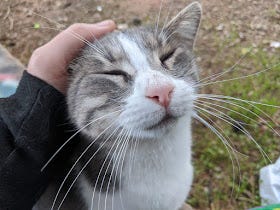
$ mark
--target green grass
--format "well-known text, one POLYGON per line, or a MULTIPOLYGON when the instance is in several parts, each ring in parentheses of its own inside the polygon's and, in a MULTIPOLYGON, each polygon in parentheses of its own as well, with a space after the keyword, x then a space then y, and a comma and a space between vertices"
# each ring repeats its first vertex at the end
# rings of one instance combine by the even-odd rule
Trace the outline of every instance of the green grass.
MULTIPOLYGON (((226 123, 212 116, 211 118, 216 124, 222 128, 223 135, 229 137, 231 144, 237 151, 246 155, 236 154, 237 161, 232 162, 230 156, 225 147, 218 137, 207 128, 195 122, 193 126, 194 134, 194 153, 195 180, 191 195, 188 201, 194 208, 201 209, 210 209, 214 210, 223 209, 245 209, 260 205, 259 188, 259 169, 270 162, 263 157, 256 144, 243 133, 234 131, 233 126, 226 123)), ((206 88, 202 89, 202 93, 212 92, 223 95, 269 104, 280 105, 280 65, 276 66, 280 61, 280 51, 278 50, 272 53, 265 52, 262 46, 253 48, 252 53, 249 53, 236 69, 217 80, 229 79, 244 76, 273 66, 274 68, 263 73, 250 77, 227 82, 210 85, 206 88)), ((275 108, 261 105, 251 106, 245 103, 240 103, 240 107, 218 103, 234 111, 223 110, 224 113, 235 119, 250 125, 243 125, 245 127, 262 148, 272 161, 275 161, 280 154, 280 150, 279 137, 268 126, 280 132, 280 128, 265 115, 258 110, 260 109, 268 115, 279 124, 279 108, 275 108), (269 126, 264 123, 258 116, 259 115, 268 122, 269 126), (247 115, 250 119, 240 116, 240 114, 247 115)), ((226 61, 215 58, 213 62, 215 66, 222 66, 226 69, 231 67, 243 54, 247 52, 250 46, 239 46, 237 45, 230 48, 230 54, 225 54, 226 61)), ((234 29, 231 35, 223 41, 216 40, 217 51, 220 52, 228 50, 224 47, 238 38, 234 29)), ((215 107, 217 109, 222 111, 222 109, 215 107)))
MULTIPOLYGON (((274 105, 278 103, 280 96, 279 90, 280 80, 280 65, 277 66, 276 57, 277 56, 269 57, 261 50, 259 48, 256 53, 247 57, 251 60, 250 66, 251 68, 244 75, 252 74, 252 72, 257 72, 263 70, 268 69, 273 67, 273 69, 261 73, 245 79, 240 79, 233 81, 229 82, 225 85, 220 85, 220 89, 223 95, 235 97, 247 100, 261 102, 261 103, 270 104, 274 105)), ((256 108, 243 103, 247 109, 251 111, 247 111, 238 107, 231 107, 235 112, 229 112, 228 114, 232 117, 236 119, 241 118, 236 112, 240 113, 245 115, 253 119, 252 121, 246 118, 242 118, 243 121, 247 123, 253 123, 253 120, 262 122, 256 115, 261 115, 261 111, 259 109, 266 113, 270 116, 272 116, 276 113, 277 109, 272 107, 255 104, 256 108)), ((240 77, 240 72, 244 72, 242 68, 237 67, 235 71, 230 76, 230 78, 240 77)), ((265 116, 262 117, 266 118, 265 116)))

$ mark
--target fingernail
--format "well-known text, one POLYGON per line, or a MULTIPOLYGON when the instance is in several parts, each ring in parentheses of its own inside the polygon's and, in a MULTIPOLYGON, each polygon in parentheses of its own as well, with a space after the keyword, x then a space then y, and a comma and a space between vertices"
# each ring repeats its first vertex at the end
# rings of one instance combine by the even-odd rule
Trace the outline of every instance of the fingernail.
POLYGON ((115 23, 111 20, 106 20, 101 22, 100 22, 95 25, 103 27, 112 25, 115 23))

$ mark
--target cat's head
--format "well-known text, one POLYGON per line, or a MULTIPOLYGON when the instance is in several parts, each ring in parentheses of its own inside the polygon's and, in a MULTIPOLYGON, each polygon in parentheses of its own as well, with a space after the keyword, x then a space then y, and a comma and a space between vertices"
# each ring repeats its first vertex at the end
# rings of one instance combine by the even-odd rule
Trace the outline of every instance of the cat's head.
POLYGON ((201 8, 199 3, 192 3, 182 11, 167 24, 163 28, 149 27, 136 28, 110 34, 86 47, 81 54, 70 66, 72 76, 68 93, 68 104, 70 116, 79 129, 93 121, 97 121, 85 127, 83 132, 90 136, 95 137, 114 122, 114 127, 117 126, 126 131, 128 135, 136 135, 140 133, 143 138, 155 138, 164 135, 174 127, 181 117, 185 116, 190 118, 192 114, 192 105, 194 98, 195 90, 192 86, 198 78, 198 71, 192 51, 201 17, 201 8))

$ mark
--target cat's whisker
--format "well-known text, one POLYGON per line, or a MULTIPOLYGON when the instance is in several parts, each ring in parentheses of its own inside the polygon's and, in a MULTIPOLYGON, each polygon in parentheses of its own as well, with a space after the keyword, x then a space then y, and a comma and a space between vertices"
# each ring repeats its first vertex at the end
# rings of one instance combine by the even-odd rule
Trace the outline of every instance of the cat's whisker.
MULTIPOLYGON (((107 162, 107 167, 104 173, 101 184, 99 191, 98 204, 98 210, 99 210, 100 206, 100 201, 102 189, 106 174, 110 166, 112 159, 113 161, 114 154, 115 154, 120 143, 122 143, 122 137, 123 137, 122 133, 121 133, 117 136, 120 136, 114 142, 107 154, 100 169, 96 180, 95 183, 93 190, 92 197, 91 201, 92 201, 91 205, 91 209, 93 209, 93 205, 94 197, 99 180, 100 177, 104 167, 106 163, 108 158, 109 158, 111 153, 113 151, 112 155, 111 159, 110 160, 108 164, 107 162), (117 142, 117 146, 114 151, 112 150, 117 142)), ((121 132, 123 132, 124 131, 123 127, 121 132)), ((126 135, 127 131, 125 134, 126 135)))
MULTIPOLYGON (((39 14, 35 12, 32 12, 33 14, 38 16, 48 21, 57 25, 58 27, 63 29, 63 30, 67 28, 68 27, 64 24, 62 24, 56 21, 45 16, 39 14)), ((101 48, 100 50, 102 50, 102 46, 99 41, 94 34, 90 31, 91 34, 94 40, 101 48)), ((92 44, 91 42, 87 40, 83 37, 80 35, 76 33, 75 34, 80 36, 80 38, 81 38, 91 44, 92 44)), ((57 28, 55 28, 59 31, 63 31, 61 30, 57 28)), ((54 28, 49 28, 54 30, 56 29, 54 28)), ((102 54, 106 54, 104 52, 104 50, 102 54)), ((40 28, 42 28, 41 26, 40 28)))
MULTIPOLYGON (((118 153, 118 157, 120 153, 121 155, 121 151, 123 150, 123 147, 125 147, 126 142, 130 137, 129 130, 128 130, 121 140, 123 143, 118 153)), ((107 195, 107 189, 109 189, 109 188, 106 189, 105 204, 105 210, 107 206, 106 203, 107 197, 108 193, 107 195)), ((102 188, 102 187, 101 185, 100 192, 102 188)), ((116 159, 117 161, 117 156, 116 159)), ((113 168, 112 171, 114 170, 113 168)), ((106 186, 108 187, 108 185, 106 186)))
MULTIPOLYGON (((228 108, 224 106, 218 105, 220 104, 212 103, 205 101, 197 99, 194 103, 201 102, 198 104, 202 104, 206 106, 206 104, 211 105, 212 106, 208 106, 207 107, 215 109, 212 107, 210 107, 213 106, 218 107, 225 110, 232 112, 238 115, 246 118, 247 119, 251 120, 257 124, 259 124, 259 122, 250 117, 247 116, 243 114, 232 109, 228 108)), ((240 124, 254 126, 254 124, 250 124, 242 122, 240 122, 240 124)), ((220 112, 224 114, 226 113, 224 113, 219 110, 218 111, 220 112)))
MULTIPOLYGON (((220 98, 207 96, 200 96, 200 98, 208 99, 209 100, 216 101, 232 105, 248 112, 255 116, 259 119, 273 131, 276 135, 280 136, 280 134, 269 124, 267 120, 266 120, 262 117, 249 109, 245 108, 247 107, 242 106, 239 104, 230 100, 225 100, 220 98)), ((276 124, 265 112, 257 107, 253 104, 251 104, 247 102, 247 104, 251 105, 253 107, 270 118, 271 122, 275 123, 276 124)), ((241 101, 246 103, 245 99, 244 101, 241 101)))
POLYGON ((118 172, 119 164, 121 156, 118 156, 121 154, 124 147, 125 143, 126 142, 122 141, 123 142, 122 146, 119 151, 118 153, 115 161, 117 162, 115 162, 117 165, 117 167, 115 171, 115 175, 114 179, 112 195, 112 209, 114 209, 114 199, 115 191, 117 180, 118 172))
POLYGON ((215 116, 216 115, 212 112, 208 110, 203 109, 207 112, 207 111, 214 116, 224 121, 231 125, 242 132, 243 133, 250 139, 253 141, 253 142, 257 147, 263 156, 265 160, 269 160, 270 163, 271 161, 271 159, 269 157, 262 148, 252 136, 247 130, 244 126, 243 126, 237 121, 231 117, 227 115, 228 119, 229 119, 233 122, 235 123, 232 123, 220 116, 215 116), (239 126, 236 126, 237 125, 239 126))
MULTIPOLYGON (((98 40, 94 35, 92 35, 94 39, 94 44, 95 42, 98 46, 99 44, 99 47, 94 45, 93 43, 89 41, 79 34, 73 31, 74 30, 69 30, 70 32, 68 33, 75 35, 74 38, 76 35, 76 39, 77 38, 81 41, 88 45, 91 48, 95 50, 101 54, 101 55, 105 56, 106 54, 106 52, 104 51, 102 46, 98 40)), ((67 29, 66 32, 68 32, 67 29)))
MULTIPOLYGON (((115 135, 115 134, 119 129, 121 127, 117 126, 106 139, 98 148, 94 153, 83 166, 80 170, 78 174, 77 174, 75 178, 72 182, 64 196, 61 202, 60 207, 66 198, 71 189, 81 174, 88 165, 92 160, 95 156, 96 155, 98 154, 99 150, 101 150, 102 147, 108 142, 111 137, 111 136, 115 135)), ((87 149, 90 147, 85 148, 87 149)), ((90 144, 89 146, 91 146, 90 144)))
MULTIPOLYGON (((205 107, 215 111, 221 115, 216 115, 215 117, 219 118, 220 120, 222 117, 225 122, 224 118, 228 119, 229 120, 234 122, 236 124, 232 124, 231 122, 231 126, 232 126, 238 130, 242 131, 240 130, 242 129, 241 127, 243 123, 241 123, 232 118, 228 115, 221 111, 210 106, 205 103, 205 101, 202 101, 202 103, 195 102, 199 105, 201 105, 205 107)), ((235 151, 241 155, 246 156, 244 157, 248 157, 248 155, 246 155, 236 150, 235 151)), ((210 112, 207 113, 210 114, 214 116, 214 114, 215 113, 210 111, 210 110, 206 110, 210 112)), ((212 105, 216 105, 218 104, 213 104, 209 103, 208 104, 212 105)), ((219 107, 224 108, 226 107, 219 106, 219 107)), ((229 138, 227 139, 231 142, 229 138)), ((219 128, 222 130, 224 129, 219 128)), ((203 111, 207 112, 204 110, 203 110, 203 111)), ((197 105, 196 107, 198 107, 197 105)))
POLYGON ((264 159, 264 160, 268 160, 270 163, 272 162, 268 155, 267 154, 259 144, 252 136, 246 128, 240 124, 238 124, 238 122, 232 118, 228 116, 231 121, 228 120, 223 117, 220 116, 210 111, 200 107, 198 108, 208 113, 209 114, 214 116, 221 120, 222 120, 227 123, 231 125, 242 132, 243 133, 250 139, 252 140, 254 144, 255 144, 262 155, 264 159), (233 122, 235 123, 232 123, 233 122), (237 125, 239 126, 236 126, 237 125))
POLYGON ((60 207, 63 203, 71 189, 81 174, 87 166, 98 153, 101 148, 105 145, 112 135, 113 135, 118 131, 119 127, 116 127, 115 129, 106 139, 99 147, 90 158, 84 165, 80 170, 78 174, 77 174, 75 178, 72 182, 64 196, 59 206, 59 209, 60 207))
MULTIPOLYGON (((135 151, 134 155, 136 152, 136 150, 139 146, 140 142, 140 138, 142 135, 142 131, 139 131, 138 137, 136 141, 137 142, 135 150, 135 151)), ((135 163, 135 158, 136 160, 135 154, 134 156, 132 165, 136 164, 135 163)))
MULTIPOLYGON (((111 183, 111 182, 114 172, 115 167, 117 162, 116 160, 117 160, 119 155, 122 148, 122 146, 119 150, 119 151, 116 157, 115 156, 115 151, 114 153, 114 154, 113 154, 111 159, 113 159, 114 157, 115 161, 113 164, 112 170, 110 175, 106 190, 105 197, 105 205, 104 210, 106 210, 107 206, 107 200, 109 191, 109 187, 111 183)), ((102 185, 101 188, 102 190, 102 185)), ((117 151, 117 148, 116 149, 117 151)), ((106 172, 105 173, 106 175, 106 172)))
MULTIPOLYGON (((127 149, 129 145, 130 138, 128 138, 126 142, 127 142, 123 153, 124 153, 122 162, 120 170, 120 187, 122 187, 122 179, 123 175, 122 175, 124 164, 127 151, 127 149)), ((122 209, 126 210, 125 209, 124 204, 123 205, 122 191, 120 191, 120 198, 122 209)), ((129 135, 130 136, 131 134, 131 129, 129 135)))
POLYGON ((206 97, 219 98, 224 98, 228 99, 235 100, 247 103, 248 104, 255 104, 265 106, 276 108, 280 108, 280 106, 278 105, 276 105, 264 103, 253 101, 237 98, 230 96, 221 95, 209 94, 195 94, 199 97, 208 96, 206 97))
MULTIPOLYGON (((95 50, 102 55, 105 55, 105 52, 101 51, 100 48, 99 48, 95 46, 90 42, 87 40, 82 36, 77 33, 73 32, 75 31, 69 30, 65 30, 65 33, 67 33, 73 37, 79 40, 91 48, 95 50)), ((62 32, 63 30, 55 28, 43 26, 39 27, 42 29, 56 30, 54 31, 57 31, 62 32)))
POLYGON ((155 28, 155 34, 157 34, 159 25, 159 22, 161 14, 163 3, 164 0, 161 0, 160 5, 159 14, 158 14, 156 23, 155 28))
MULTIPOLYGON (((239 162, 234 151, 231 153, 228 147, 229 145, 225 142, 227 142, 224 137, 216 128, 209 124, 209 123, 196 113, 194 113, 194 118, 196 119, 210 129, 221 141, 225 147, 230 157, 231 163, 232 163, 232 167, 233 181, 232 180, 233 187, 231 192, 231 196, 232 196, 235 183, 235 177, 236 177, 235 173, 234 160, 237 162, 238 170, 239 177, 241 177, 240 172, 240 167, 239 162), (234 158, 232 156, 233 154, 234 158)), ((204 116, 208 119, 213 122, 211 119, 202 112, 204 110, 197 110, 200 114, 204 116)), ((241 181, 241 178, 240 179, 241 181)))
POLYGON ((136 136, 134 131, 134 135, 133 135, 131 140, 132 142, 129 154, 129 158, 130 156, 128 163, 129 161, 129 166, 131 163, 131 158, 133 153, 133 149, 132 149, 134 145, 135 147, 136 136))
POLYGON ((65 29, 66 27, 66 25, 60 23, 54 20, 40 14, 33 11, 31 11, 34 15, 38 16, 48 21, 57 25, 58 27, 63 28, 65 29))
MULTIPOLYGON (((129 143, 131 140, 131 132, 133 131, 129 130, 129 134, 125 142, 125 146, 123 150, 121 152, 120 161, 122 157, 123 156, 123 163, 124 163, 125 158, 126 154, 127 151, 129 147, 129 143), (124 154, 124 157, 123 155, 124 154)), ((121 189, 122 186, 122 170, 120 173, 120 181, 119 185, 121 189)), ((123 203, 121 190, 120 193, 120 197, 122 208, 125 209, 123 203)), ((118 173, 118 165, 117 167, 116 174, 118 173)), ((123 164, 122 163, 122 165, 123 168, 123 164)))
POLYGON ((170 39, 170 37, 172 37, 175 33, 175 31, 171 33, 165 38, 164 42, 165 41, 166 41, 170 39))
POLYGON ((119 110, 112 112, 104 115, 98 118, 91 121, 85 125, 81 128, 76 131, 73 135, 62 144, 50 158, 46 163, 41 169, 41 173, 49 164, 57 155, 65 146, 67 144, 77 135, 83 130, 87 127, 96 122, 99 120, 100 120, 111 115, 122 111, 123 110, 119 110))
POLYGON ((225 74, 226 74, 235 70, 235 69, 241 62, 242 61, 250 54, 253 48, 252 46, 244 55, 240 57, 236 63, 228 69, 226 71, 211 75, 196 82, 196 84, 207 83, 216 79, 219 78, 225 74))
MULTIPOLYGON (((226 101, 219 98, 227 98, 226 96, 218 97, 218 99, 215 97, 211 98, 206 98, 204 99, 216 101, 223 103, 226 103, 240 108, 247 111, 257 117, 274 133, 279 136, 280 136, 280 134, 264 119, 258 115, 254 112, 242 106, 239 105, 241 104, 231 101, 226 101)), ((251 106, 256 109, 267 117, 277 126, 279 126, 270 116, 261 109, 256 106, 245 100, 241 100, 241 102, 243 102, 250 105, 251 106)), ((244 116, 244 117, 253 121, 257 123, 255 124, 259 124, 259 122, 250 117, 247 116, 235 111, 230 109, 230 111, 231 111, 239 115, 244 116)), ((235 100, 239 102, 240 102, 240 100, 237 98, 232 98, 232 97, 229 99, 235 100)), ((217 103, 216 105, 218 106, 217 103)))
MULTIPOLYGON (((117 167, 115 171, 115 174, 113 186, 112 197, 112 209, 114 209, 114 204, 115 192, 115 188, 118 174, 119 167, 121 160, 123 154, 125 149, 126 149, 127 143, 129 141, 130 133, 129 129, 127 132, 127 136, 124 136, 123 140, 123 144, 119 151, 117 156, 116 159, 115 165, 114 167, 118 166, 117 167)), ((119 187, 121 187, 121 183, 118 183, 119 187)), ((121 181, 121 176, 119 176, 120 178, 121 181)))
MULTIPOLYGON (((115 171, 114 183, 113 184, 112 199, 112 210, 114 209, 114 205, 115 191, 116 184, 118 173, 119 166, 123 151, 125 147, 125 141, 122 142, 124 142, 122 146, 123 147, 119 149, 121 150, 119 151, 117 156, 116 159, 115 165, 114 168, 117 164, 117 167, 115 171)), ((120 182, 119 185, 120 187, 120 182)))
POLYGON ((200 83, 196 85, 192 86, 195 87, 203 87, 209 85, 220 83, 232 81, 237 80, 243 79, 255 76, 265 72, 271 70, 276 67, 280 65, 280 63, 278 63, 276 64, 271 66, 260 71, 250 74, 244 76, 236 77, 229 79, 222 80, 211 82, 200 83))
POLYGON ((100 42, 98 38, 96 38, 96 36, 92 33, 94 32, 89 31, 91 35, 94 39, 94 44, 95 42, 98 48, 99 50, 100 48, 100 50, 104 56, 105 55, 107 54, 105 53, 106 51, 104 48, 104 47, 100 42))
MULTIPOLYGON (((225 143, 230 149, 236 153, 237 153, 243 156, 247 157, 249 156, 242 153, 235 149, 232 145, 232 143, 229 137, 226 135, 221 127, 211 119, 207 117, 207 119, 209 119, 212 123, 216 125, 217 128, 221 130, 225 136, 224 137, 225 143)), ((194 107, 202 111, 207 112, 209 114, 214 115, 211 113, 209 113, 211 111, 202 108, 202 107, 194 105, 194 107)), ((201 105, 200 103, 199 105, 201 105)))
POLYGON ((168 21, 170 15, 170 11, 172 11, 174 6, 174 0, 172 0, 170 7, 168 8, 168 12, 164 21, 164 23, 162 27, 161 31, 159 35, 159 37, 161 37, 164 29, 165 28, 168 21))
MULTIPOLYGON (((121 143, 121 147, 118 150, 116 157, 115 155, 115 151, 114 154, 112 157, 113 158, 114 156, 115 160, 115 161, 113 165, 112 171, 110 175, 109 181, 107 186, 106 193, 105 202, 107 198, 107 193, 109 190, 109 185, 111 182, 112 176, 115 175, 116 178, 117 176, 117 170, 114 174, 114 171, 116 165, 118 161, 119 156, 124 147, 125 143, 124 139, 126 138, 128 131, 127 131, 123 134, 125 135, 120 135, 119 142, 117 148, 121 143)), ((113 192, 114 194, 115 183, 114 181, 113 188, 113 192)), ((124 131, 124 128, 123 129, 124 131)), ((116 150, 117 152, 117 149, 116 150)), ((113 200, 112 201, 113 203, 113 200)))
POLYGON ((250 139, 252 140, 254 144, 255 144, 265 160, 269 160, 267 161, 271 162, 271 160, 267 154, 263 149, 252 136, 247 129, 243 126, 237 121, 235 120, 231 117, 227 115, 227 119, 208 110, 204 109, 200 107, 204 111, 209 113, 207 114, 210 114, 218 118, 219 119, 224 120, 222 121, 226 122, 240 131, 244 134, 250 139), (227 120, 229 119, 230 121, 227 120))
POLYGON ((137 143, 139 138, 140 131, 138 131, 133 140, 134 141, 134 145, 132 145, 133 147, 131 149, 132 156, 130 153, 130 157, 131 155, 129 162, 130 170, 129 168, 129 173, 128 178, 129 176, 128 180, 130 180, 132 169, 134 163, 134 159, 137 147, 137 143))
MULTIPOLYGON (((270 158, 268 156, 260 146, 254 139, 248 131, 242 126, 240 127, 242 128, 238 128, 236 125, 236 128, 240 130, 242 132, 254 142, 258 148, 262 155, 265 160, 267 160, 267 159, 271 162, 270 158)), ((204 109, 203 111, 204 111, 209 114, 215 116, 217 118, 222 120, 227 123, 233 125, 231 126, 235 126, 235 125, 222 117, 210 111, 204 109)), ((236 123, 234 119, 230 117, 229 116, 229 120, 234 121, 232 122, 236 123)), ((240 187, 240 181, 239 181, 239 185, 238 190, 240 187)), ((240 180, 242 179, 238 179, 240 180)))
MULTIPOLYGON (((109 181, 107 186, 105 200, 105 204, 106 208, 107 206, 106 202, 108 193, 109 185, 111 181, 111 179, 113 175, 114 174, 116 179, 117 175, 117 171, 116 169, 115 174, 114 171, 115 167, 118 161, 118 159, 120 155, 122 150, 124 149, 126 140, 125 140, 128 136, 129 131, 126 131, 124 135, 123 134, 119 140, 119 142, 118 147, 121 142, 121 146, 118 151, 116 157, 113 157, 115 156, 115 152, 118 150, 116 149, 113 156, 112 157, 113 158, 115 159, 115 162, 114 162, 112 170, 109 181)), ((113 188, 113 191, 114 193, 115 183, 114 181, 113 188)), ((113 203, 113 198, 112 201, 113 203)), ((117 180, 113 180, 115 181, 117 180)), ((98 205, 99 207, 99 204, 98 205)))
MULTIPOLYGON (((82 153, 76 160, 68 172, 64 179, 60 185, 55 197, 51 210, 53 210, 54 207, 57 199, 61 190, 64 185, 70 174, 74 169, 77 164, 81 159, 84 155, 99 138, 100 137, 115 124, 117 120, 115 120, 101 132, 99 134, 87 147, 82 153)), ((81 170, 74 180, 65 194, 58 208, 59 209, 62 205, 68 194, 76 181, 83 170, 81 170)), ((92 157, 93 158, 101 148, 102 147, 99 147, 92 157)), ((88 161, 83 168, 83 169, 88 165, 90 161, 88 161)), ((107 142, 109 138, 107 138, 106 141, 103 142, 102 146, 107 142)), ((114 132, 111 133, 111 134, 112 135, 114 132)), ((118 127, 115 129, 116 130, 118 127)))

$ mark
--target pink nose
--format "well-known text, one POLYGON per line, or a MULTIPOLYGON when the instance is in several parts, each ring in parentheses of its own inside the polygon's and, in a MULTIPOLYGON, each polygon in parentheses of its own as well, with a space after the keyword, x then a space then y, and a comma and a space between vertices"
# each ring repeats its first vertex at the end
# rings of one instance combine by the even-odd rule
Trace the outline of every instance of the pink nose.
POLYGON ((156 83, 158 84, 153 84, 148 86, 146 90, 145 96, 150 99, 154 101, 162 106, 166 108, 168 107, 171 99, 171 92, 173 91, 174 87, 172 84, 168 83, 162 84, 160 84, 156 83))

